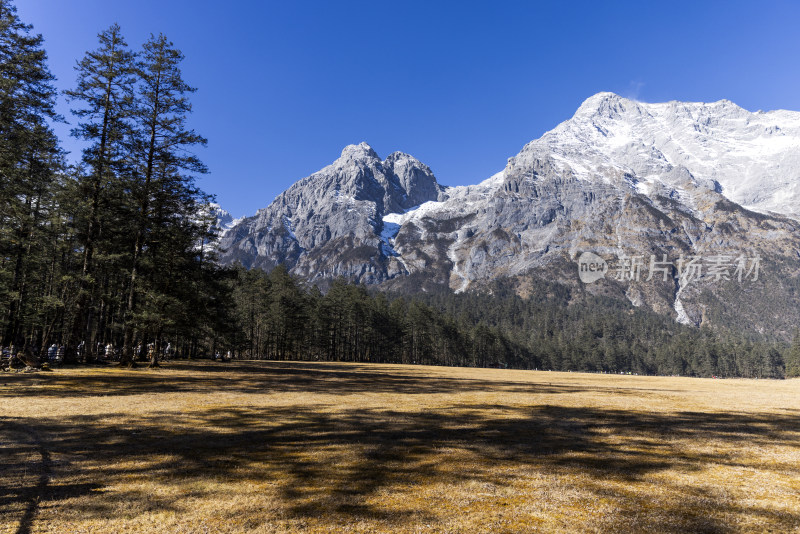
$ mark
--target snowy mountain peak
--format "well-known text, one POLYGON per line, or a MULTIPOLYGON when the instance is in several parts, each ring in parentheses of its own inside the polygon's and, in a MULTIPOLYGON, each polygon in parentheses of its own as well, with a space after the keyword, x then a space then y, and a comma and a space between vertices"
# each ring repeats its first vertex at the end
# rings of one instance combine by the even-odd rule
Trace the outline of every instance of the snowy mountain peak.
POLYGON ((234 219, 230 212, 222 209, 220 205, 216 203, 210 203, 209 208, 211 215, 215 217, 219 228, 224 231, 236 225, 242 219, 234 219))
POLYGON ((632 103, 632 101, 624 98, 612 92, 600 92, 584 100, 576 112, 575 116, 582 116, 600 114, 604 114, 617 109, 620 103, 632 103))
POLYGON ((348 145, 343 149, 339 160, 353 160, 376 159, 380 159, 376 152, 372 148, 370 145, 365 142, 360 142, 362 143, 348 145))
POLYGON ((404 164, 408 164, 421 165, 427 167, 415 157, 403 152, 395 151, 386 158, 385 163, 393 165, 404 164))
POLYGON ((596 94, 584 101, 573 117, 524 147, 520 154, 511 160, 512 165, 529 167, 536 162, 548 161, 563 171, 585 180, 607 182, 626 175, 642 180, 655 175, 667 175, 676 167, 685 167, 698 182, 719 184, 723 194, 731 200, 755 210, 800 217, 800 113, 788 111, 750 112, 726 99, 711 103, 687 102, 643 103, 605 92, 596 94))

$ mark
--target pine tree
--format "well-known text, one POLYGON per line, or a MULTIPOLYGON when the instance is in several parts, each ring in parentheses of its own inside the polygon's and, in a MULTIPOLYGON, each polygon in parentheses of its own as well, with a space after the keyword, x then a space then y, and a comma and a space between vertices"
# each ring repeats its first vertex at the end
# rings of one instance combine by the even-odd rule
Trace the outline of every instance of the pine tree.
POLYGON ((51 242, 43 239, 48 217, 53 208, 52 186, 63 163, 57 140, 47 120, 60 120, 54 109, 56 92, 52 84, 53 78, 47 67, 42 35, 31 34, 31 27, 21 22, 12 3, 7 0, 0 0, 0 257, 9 259, 0 266, 0 320, 4 322, 2 336, 4 342, 22 344, 25 326, 38 307, 34 304, 41 292, 36 286, 41 280, 47 265, 45 249, 51 242))
MULTIPOLYGON (((207 171, 198 157, 186 151, 196 145, 206 145, 205 139, 186 127, 187 116, 192 108, 187 96, 196 90, 184 82, 179 66, 184 57, 164 35, 152 36, 144 45, 137 64, 139 83, 135 108, 135 132, 133 136, 137 165, 129 186, 136 200, 136 224, 125 318, 124 357, 130 362, 134 325, 132 318, 137 311, 137 292, 142 284, 151 293, 155 288, 139 282, 143 250, 148 246, 147 238, 154 235, 153 225, 173 225, 182 220, 186 222, 196 217, 202 205, 200 192, 193 187, 193 175, 207 171)), ((200 232, 200 227, 192 229, 192 233, 200 232)), ((162 254, 169 253, 162 249, 162 254)))
POLYGON ((107 30, 98 35, 100 45, 98 49, 88 52, 76 66, 78 75, 76 88, 66 92, 69 100, 83 106, 71 111, 82 121, 72 132, 73 136, 89 142, 90 146, 83 151, 83 162, 90 170, 90 174, 79 179, 89 204, 76 210, 86 214, 84 230, 79 234, 83 251, 82 266, 80 272, 80 290, 74 315, 71 344, 76 344, 85 334, 89 325, 91 280, 95 279, 95 254, 101 238, 101 228, 113 228, 114 224, 103 224, 103 208, 114 188, 119 185, 119 174, 127 168, 130 147, 131 117, 133 109, 134 65, 135 55, 129 50, 118 25, 114 24, 107 30))

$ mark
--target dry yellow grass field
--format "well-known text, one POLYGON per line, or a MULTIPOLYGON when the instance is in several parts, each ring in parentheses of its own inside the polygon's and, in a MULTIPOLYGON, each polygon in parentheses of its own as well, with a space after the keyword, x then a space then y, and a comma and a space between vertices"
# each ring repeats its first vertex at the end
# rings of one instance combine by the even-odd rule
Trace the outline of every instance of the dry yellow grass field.
POLYGON ((788 532, 800 530, 800 382, 692 379, 382 365, 275 362, 171 362, 161 369, 76 368, 31 374, 0 373, 0 532, 20 533, 143 532, 686 532, 788 532))

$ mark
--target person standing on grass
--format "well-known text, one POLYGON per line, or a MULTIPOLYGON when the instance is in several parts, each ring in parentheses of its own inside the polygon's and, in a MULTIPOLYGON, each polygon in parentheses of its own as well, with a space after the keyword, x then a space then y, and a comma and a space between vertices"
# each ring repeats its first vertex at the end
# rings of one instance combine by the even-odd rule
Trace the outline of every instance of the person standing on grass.
POLYGON ((159 343, 153 342, 148 345, 148 358, 150 362, 149 364, 149 368, 160 367, 158 360, 159 352, 159 343))

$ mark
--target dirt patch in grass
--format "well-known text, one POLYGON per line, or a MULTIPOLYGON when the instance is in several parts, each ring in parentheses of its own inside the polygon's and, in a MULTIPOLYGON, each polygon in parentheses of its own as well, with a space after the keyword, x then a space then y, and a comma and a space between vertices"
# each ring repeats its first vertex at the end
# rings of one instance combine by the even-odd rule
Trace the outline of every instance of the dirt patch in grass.
POLYGON ((800 529, 800 381, 714 380, 382 365, 291 362, 170 363, 163 369, 74 368, 39 374, 0 375, 0 532, 701 532, 785 532, 800 529))

